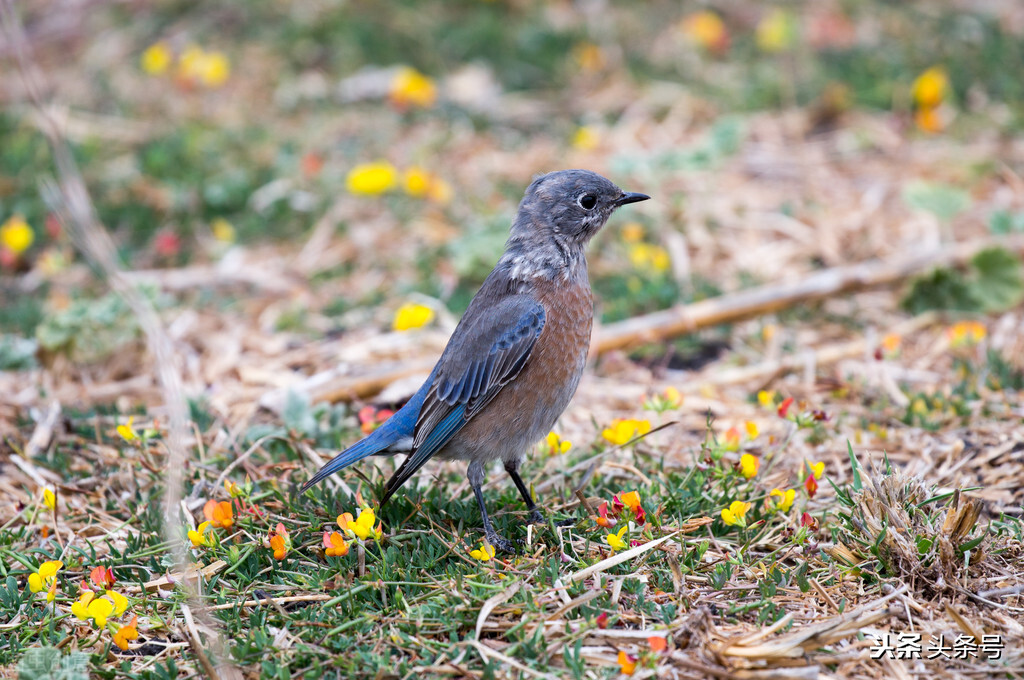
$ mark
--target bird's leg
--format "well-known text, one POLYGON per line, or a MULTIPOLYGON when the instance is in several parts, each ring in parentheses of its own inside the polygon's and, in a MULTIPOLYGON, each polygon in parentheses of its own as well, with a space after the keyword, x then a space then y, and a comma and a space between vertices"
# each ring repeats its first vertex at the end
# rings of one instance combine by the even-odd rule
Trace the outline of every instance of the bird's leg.
POLYGON ((537 507, 530 491, 521 477, 518 472, 519 460, 514 460, 505 462, 504 466, 507 473, 509 474, 525 502, 530 513, 530 523, 536 524, 544 523, 544 517, 537 507))
POLYGON ((485 475, 483 462, 475 459, 468 464, 467 476, 477 501, 481 514, 486 541, 500 551, 511 553, 517 552, 516 544, 512 541, 501 536, 495 531, 487 512, 481 486, 485 475))

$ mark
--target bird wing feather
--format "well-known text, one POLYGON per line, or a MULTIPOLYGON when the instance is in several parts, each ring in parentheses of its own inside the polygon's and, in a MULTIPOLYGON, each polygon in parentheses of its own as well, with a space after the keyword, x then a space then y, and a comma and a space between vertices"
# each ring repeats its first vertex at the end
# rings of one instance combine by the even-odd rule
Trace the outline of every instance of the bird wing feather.
POLYGON ((411 454, 388 481, 381 504, 383 506, 394 492, 453 437, 463 426, 486 406, 500 391, 522 371, 545 324, 545 308, 531 296, 519 294, 504 298, 485 311, 463 317, 471 320, 457 328, 438 364, 432 386, 428 391, 416 424, 411 454))

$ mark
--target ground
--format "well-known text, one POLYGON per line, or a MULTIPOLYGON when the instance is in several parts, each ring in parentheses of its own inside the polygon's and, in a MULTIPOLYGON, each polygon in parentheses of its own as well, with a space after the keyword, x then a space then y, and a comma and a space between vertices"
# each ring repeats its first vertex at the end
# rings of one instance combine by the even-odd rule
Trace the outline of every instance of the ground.
POLYGON ((1024 673, 1024 427, 1023 146, 1024 11, 1006 2, 711 4, 553 2, 304 3, 4 2, 0 136, 0 672, 13 677, 127 677, 655 677, 1021 677, 1024 673), (521 192, 538 171, 587 167, 653 199, 620 211, 588 249, 597 308, 593 355, 574 401, 522 470, 548 521, 527 527, 525 507, 505 473, 493 469, 484 490, 500 533, 522 542, 518 554, 491 553, 461 463, 431 463, 381 510, 376 501, 396 461, 373 458, 301 496, 297 489, 323 462, 380 424, 424 379, 467 303, 498 257, 521 192))

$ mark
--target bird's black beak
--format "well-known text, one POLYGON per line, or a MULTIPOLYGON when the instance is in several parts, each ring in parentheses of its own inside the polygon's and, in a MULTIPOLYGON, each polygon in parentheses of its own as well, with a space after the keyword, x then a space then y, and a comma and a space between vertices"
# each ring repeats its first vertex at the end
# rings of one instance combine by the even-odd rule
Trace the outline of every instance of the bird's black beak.
POLYGON ((643 201, 650 199, 650 196, 640 193, 630 192, 626 192, 614 202, 616 207, 632 203, 643 201))

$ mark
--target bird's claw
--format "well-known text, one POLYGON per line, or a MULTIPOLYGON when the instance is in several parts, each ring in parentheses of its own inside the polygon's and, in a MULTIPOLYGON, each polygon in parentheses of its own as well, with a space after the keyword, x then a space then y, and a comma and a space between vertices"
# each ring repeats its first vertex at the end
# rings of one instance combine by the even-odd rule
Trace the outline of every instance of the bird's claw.
POLYGON ((503 537, 494 532, 486 534, 486 541, 498 551, 510 554, 519 554, 520 543, 503 537))
MULTIPOLYGON (((531 513, 527 524, 547 524, 548 520, 540 511, 535 509, 531 513)), ((558 520, 554 521, 554 526, 560 528, 576 525, 576 520, 572 519, 565 519, 563 520, 558 520)))

